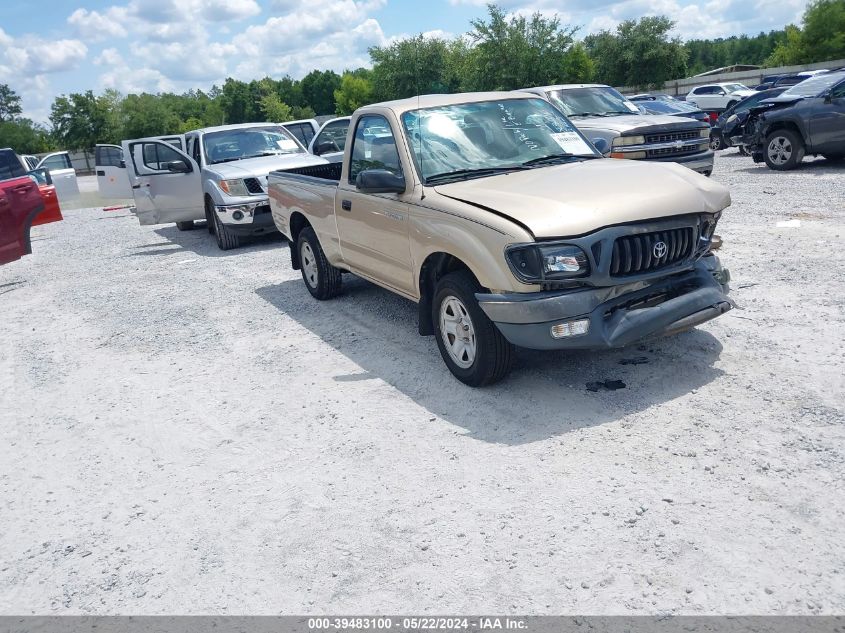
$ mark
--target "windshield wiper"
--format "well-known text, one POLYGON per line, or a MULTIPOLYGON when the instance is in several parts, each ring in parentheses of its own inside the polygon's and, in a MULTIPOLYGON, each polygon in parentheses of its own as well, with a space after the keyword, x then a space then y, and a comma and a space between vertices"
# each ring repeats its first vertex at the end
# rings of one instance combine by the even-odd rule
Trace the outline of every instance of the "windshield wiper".
POLYGON ((531 159, 522 163, 523 166, 532 166, 555 162, 567 159, 576 158, 576 155, 569 153, 559 153, 531 159))
POLYGON ((445 172, 426 177, 424 183, 428 185, 443 181, 463 179, 465 180, 471 177, 480 177, 513 171, 523 170, 529 168, 522 165, 511 165, 509 166, 468 169, 461 169, 449 172, 445 172))
POLYGON ((577 113, 574 113, 566 115, 569 117, 577 117, 598 116, 603 116, 603 115, 599 113, 589 112, 581 112, 577 113))

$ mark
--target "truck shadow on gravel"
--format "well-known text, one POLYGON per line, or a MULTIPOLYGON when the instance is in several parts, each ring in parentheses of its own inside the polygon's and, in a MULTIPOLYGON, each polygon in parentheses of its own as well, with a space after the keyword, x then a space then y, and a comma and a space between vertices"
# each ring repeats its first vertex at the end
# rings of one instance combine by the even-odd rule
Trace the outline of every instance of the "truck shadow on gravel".
MULTIPOLYGON (((380 378, 425 408, 435 417, 466 429, 471 437, 486 442, 517 445, 554 437, 581 428, 604 424, 689 394, 717 379, 723 372, 713 366, 722 351, 721 343, 706 331, 696 329, 673 337, 654 339, 623 350, 551 352, 519 349, 512 373, 501 382, 482 389, 471 389, 454 379, 441 359, 434 337, 419 337, 416 327, 416 304, 351 275, 344 275, 344 295, 322 303, 312 299, 300 278, 256 289, 256 293, 280 312, 300 324, 360 367, 361 372, 345 373, 333 369, 330 361, 316 371, 332 374, 339 387, 350 389, 356 384, 380 378), (627 387, 616 391, 588 392, 586 383, 620 379, 627 387)), ((635 422, 648 424, 648 415, 635 422)))
POLYGON ((225 252, 219 248, 213 235, 209 234, 205 223, 198 223, 194 230, 180 231, 173 225, 155 229, 154 233, 168 241, 157 244, 152 244, 136 247, 136 251, 130 256, 147 256, 169 254, 183 251, 190 252, 203 257, 226 257, 235 256, 246 251, 257 251, 277 249, 285 243, 284 238, 278 233, 245 238, 241 238, 241 246, 225 252))

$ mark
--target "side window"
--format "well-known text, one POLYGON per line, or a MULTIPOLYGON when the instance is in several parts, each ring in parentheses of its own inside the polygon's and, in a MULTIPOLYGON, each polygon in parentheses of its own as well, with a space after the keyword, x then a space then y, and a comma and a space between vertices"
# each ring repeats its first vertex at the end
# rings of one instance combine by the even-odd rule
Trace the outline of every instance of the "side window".
POLYGON ((294 124, 292 125, 287 125, 283 126, 301 143, 302 143, 306 148, 311 139, 306 139, 304 132, 305 127, 301 124, 294 124))
POLYGON ((830 94, 833 99, 845 98, 845 81, 832 88, 830 94))
POLYGON ((114 147, 101 146, 96 148, 95 153, 95 164, 98 166, 103 166, 120 167, 123 157, 121 149, 114 147))
POLYGON ((359 172, 368 169, 385 169, 401 176, 402 171, 397 148, 389 123, 385 118, 379 115, 367 115, 360 118, 358 122, 353 143, 349 175, 349 182, 354 183, 359 172))
POLYGON ((347 119, 342 121, 335 121, 325 126, 318 135, 314 146, 316 154, 318 148, 325 143, 324 147, 320 153, 327 153, 340 151, 344 150, 349 124, 350 123, 347 119))
POLYGON ((48 158, 43 162, 41 166, 49 170, 57 169, 56 170, 72 168, 69 158, 67 154, 60 154, 48 158))
POLYGON ((13 151, 0 151, 0 180, 24 176, 26 173, 20 161, 13 151))
POLYGON ((302 141, 304 146, 307 147, 315 135, 311 124, 302 124, 301 126, 303 141, 302 141))
POLYGON ((190 154, 197 164, 197 165, 201 165, 200 138, 199 136, 189 138, 190 154))
POLYGON ((143 143, 141 150, 142 164, 149 170, 161 172, 167 172, 166 164, 172 161, 183 160, 181 155, 174 149, 170 145, 158 143, 143 143))

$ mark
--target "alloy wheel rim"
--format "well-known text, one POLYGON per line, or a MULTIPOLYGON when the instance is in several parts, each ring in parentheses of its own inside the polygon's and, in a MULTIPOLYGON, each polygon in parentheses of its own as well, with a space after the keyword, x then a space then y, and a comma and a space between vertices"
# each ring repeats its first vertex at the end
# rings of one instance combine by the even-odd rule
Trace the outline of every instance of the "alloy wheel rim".
POLYGON ((300 251, 300 262, 303 275, 309 285, 313 288, 317 288, 318 282, 318 271, 313 250, 308 242, 303 242, 300 251))
POLYGON ((441 304, 439 317, 441 338, 448 353, 453 362, 461 368, 466 369, 472 366, 476 357, 477 349, 476 337, 472 320, 464 304, 457 297, 449 295, 441 304))
POLYGON ((790 141, 785 137, 779 136, 781 137, 776 137, 771 140, 768 147, 768 154, 771 161, 776 164, 781 165, 787 162, 792 157, 792 146, 790 141))
POLYGON ((719 138, 717 137, 713 137, 710 142, 710 146, 711 150, 715 151, 721 149, 721 142, 719 138))

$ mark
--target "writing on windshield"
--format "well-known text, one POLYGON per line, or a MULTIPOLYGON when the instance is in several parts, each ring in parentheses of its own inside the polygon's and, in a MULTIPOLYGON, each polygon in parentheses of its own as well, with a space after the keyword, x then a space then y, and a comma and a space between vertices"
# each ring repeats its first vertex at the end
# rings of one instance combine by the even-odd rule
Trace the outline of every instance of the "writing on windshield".
POLYGON ((442 106, 409 111, 402 115, 403 126, 423 182, 450 176, 463 177, 524 168, 542 163, 545 159, 599 156, 596 151, 568 119, 542 99, 508 99, 442 106))

